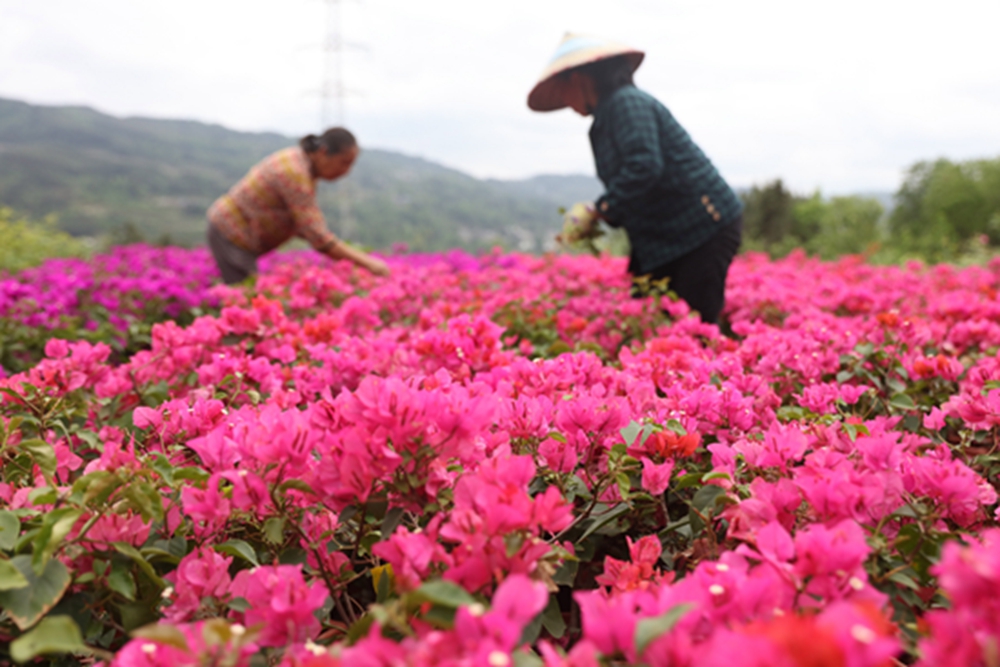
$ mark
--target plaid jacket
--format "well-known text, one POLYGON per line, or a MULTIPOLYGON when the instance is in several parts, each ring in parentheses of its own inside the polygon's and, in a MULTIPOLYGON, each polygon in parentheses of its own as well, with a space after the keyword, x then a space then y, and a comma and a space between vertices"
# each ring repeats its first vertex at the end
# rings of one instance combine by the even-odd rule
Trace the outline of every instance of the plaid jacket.
POLYGON ((666 108, 649 94, 629 85, 619 89, 600 103, 595 111, 590 137, 598 175, 607 191, 595 204, 608 224, 627 230, 632 250, 629 271, 636 275, 645 274, 697 248, 726 226, 735 222, 742 213, 742 203, 704 154, 666 108))
POLYGON ((309 161, 301 147, 292 147, 273 153, 255 166, 208 210, 208 220, 232 243, 258 256, 276 248, 294 236, 303 238, 319 251, 337 242, 337 237, 327 229, 324 217, 316 202, 316 182, 310 172, 309 161))

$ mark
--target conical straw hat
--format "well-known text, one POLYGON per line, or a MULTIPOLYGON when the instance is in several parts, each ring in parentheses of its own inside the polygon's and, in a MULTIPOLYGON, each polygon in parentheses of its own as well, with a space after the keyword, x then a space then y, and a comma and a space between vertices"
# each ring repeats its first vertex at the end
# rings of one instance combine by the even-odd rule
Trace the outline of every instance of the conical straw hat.
POLYGON ((528 107, 536 111, 548 111, 560 109, 566 106, 564 90, 568 82, 558 76, 562 73, 576 67, 618 56, 626 56, 631 64, 633 72, 638 68, 644 57, 644 52, 619 43, 588 35, 567 33, 559 45, 553 57, 528 97, 528 107))

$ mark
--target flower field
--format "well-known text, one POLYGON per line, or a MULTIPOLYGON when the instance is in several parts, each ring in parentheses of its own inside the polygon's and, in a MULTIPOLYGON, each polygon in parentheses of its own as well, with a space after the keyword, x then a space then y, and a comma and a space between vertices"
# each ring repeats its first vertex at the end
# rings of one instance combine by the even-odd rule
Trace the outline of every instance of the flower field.
POLYGON ((2 325, 19 336, 0 384, 0 647, 0 659, 68 664, 104 660, 123 667, 190 665, 308 667, 434 665, 595 667, 599 665, 805 667, 1000 665, 1000 536, 997 485, 1000 468, 1000 263, 960 270, 949 266, 874 267, 855 257, 827 264, 796 254, 777 262, 754 254, 739 257, 730 272, 725 336, 667 296, 630 299, 623 259, 506 254, 393 257, 387 280, 305 254, 273 259, 252 287, 211 286, 215 276, 204 252, 133 247, 116 251, 122 262, 64 260, 0 282, 2 325))

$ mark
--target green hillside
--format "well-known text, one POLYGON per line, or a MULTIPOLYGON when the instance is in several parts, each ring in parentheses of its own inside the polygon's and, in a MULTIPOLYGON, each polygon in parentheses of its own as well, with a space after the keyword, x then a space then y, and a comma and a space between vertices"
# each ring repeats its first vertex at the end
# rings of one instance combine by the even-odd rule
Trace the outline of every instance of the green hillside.
MULTIPOLYGON (((95 236, 113 233, 130 224, 148 239, 168 238, 177 243, 198 244, 204 239, 204 210, 261 158, 296 141, 274 133, 245 133, 199 122, 113 117, 85 107, 46 107, 0 98, 0 203, 35 217, 56 213, 59 227, 75 235, 95 236)), ((512 249, 539 250, 559 227, 558 207, 599 195, 600 183, 588 176, 542 176, 521 181, 481 180, 425 160, 378 149, 364 149, 352 174, 341 182, 321 185, 320 202, 332 228, 349 239, 376 248, 404 242, 413 250, 428 251, 456 247, 475 249, 500 244, 512 249)))

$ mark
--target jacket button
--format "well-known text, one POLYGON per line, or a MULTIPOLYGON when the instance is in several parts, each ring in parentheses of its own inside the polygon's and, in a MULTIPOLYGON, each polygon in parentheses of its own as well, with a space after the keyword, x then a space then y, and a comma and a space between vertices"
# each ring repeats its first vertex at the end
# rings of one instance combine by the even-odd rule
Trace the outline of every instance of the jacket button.
POLYGON ((721 218, 721 214, 717 211, 712 214, 712 216, 715 221, 719 221, 721 218))
POLYGON ((711 204, 708 204, 706 208, 706 209, 710 214, 714 214, 716 211, 715 207, 711 204))
POLYGON ((703 205, 708 205, 710 201, 710 198, 706 195, 701 196, 701 201, 703 205))

